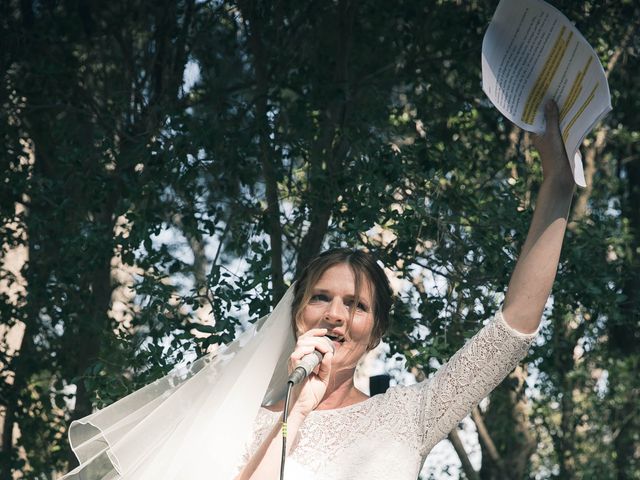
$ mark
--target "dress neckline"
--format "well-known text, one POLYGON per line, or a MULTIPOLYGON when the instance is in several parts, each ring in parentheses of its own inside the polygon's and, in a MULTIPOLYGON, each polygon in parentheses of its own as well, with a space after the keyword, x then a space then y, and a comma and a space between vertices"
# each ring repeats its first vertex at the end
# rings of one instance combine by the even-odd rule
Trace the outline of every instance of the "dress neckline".
MULTIPOLYGON (((363 400, 343 407, 339 407, 331 409, 314 410, 309 413, 312 414, 324 414, 322 413, 328 414, 334 412, 340 412, 345 411, 359 407, 364 406, 370 403, 370 401, 375 397, 369 397, 363 400)), ((270 410, 263 406, 261 406, 260 409, 273 414, 282 414, 282 411, 274 411, 270 410)))

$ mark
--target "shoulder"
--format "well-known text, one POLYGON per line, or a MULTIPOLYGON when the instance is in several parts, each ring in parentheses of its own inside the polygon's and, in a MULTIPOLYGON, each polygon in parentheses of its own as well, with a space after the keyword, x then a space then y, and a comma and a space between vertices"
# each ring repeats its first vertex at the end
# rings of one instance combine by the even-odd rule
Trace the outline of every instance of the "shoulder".
MULTIPOLYGON (((378 425, 384 426, 385 430, 406 439, 416 439, 420 437, 421 433, 419 428, 424 394, 423 392, 428 388, 429 380, 411 385, 402 385, 391 387, 385 393, 372 397, 369 403, 372 403, 372 416, 378 425)), ((414 445, 417 448, 418 442, 414 445)))
POLYGON ((373 397, 373 399, 378 399, 379 408, 384 411, 393 411, 399 413, 404 413, 407 415, 414 415, 420 407, 423 396, 429 385, 429 379, 412 385, 400 385, 391 387, 383 394, 373 397))

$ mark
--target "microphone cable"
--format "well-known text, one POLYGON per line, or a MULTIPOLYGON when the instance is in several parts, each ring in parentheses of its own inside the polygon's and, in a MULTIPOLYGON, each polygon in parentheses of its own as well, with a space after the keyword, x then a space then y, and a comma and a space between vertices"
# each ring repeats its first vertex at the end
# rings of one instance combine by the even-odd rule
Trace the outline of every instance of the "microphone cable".
MULTIPOLYGON (((289 377, 287 384, 287 390, 286 394, 282 420, 282 438, 283 436, 280 477, 280 480, 284 480, 284 473, 287 449, 287 422, 289 411, 289 406, 292 387, 301 382, 311 374, 314 369, 323 360, 323 354, 316 350, 314 352, 305 356, 289 377)), ((333 344, 327 336, 323 337, 334 352, 335 350, 333 344)))
POLYGON ((284 480, 284 474, 286 457, 287 445, 287 422, 289 407, 290 398, 292 389, 294 382, 290 380, 287 384, 287 390, 285 399, 285 403, 283 411, 282 426, 282 440, 283 438, 282 447, 281 465, 280 474, 280 480, 284 480))

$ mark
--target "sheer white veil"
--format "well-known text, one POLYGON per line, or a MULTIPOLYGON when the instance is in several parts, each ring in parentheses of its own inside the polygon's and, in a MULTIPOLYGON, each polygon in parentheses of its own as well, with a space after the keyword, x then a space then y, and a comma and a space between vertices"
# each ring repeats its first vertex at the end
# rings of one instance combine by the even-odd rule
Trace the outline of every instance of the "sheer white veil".
POLYGON ((295 345, 291 322, 291 309, 294 286, 291 286, 270 315, 262 318, 231 343, 189 365, 180 366, 167 375, 105 408, 72 423, 69 429, 69 442, 81 465, 64 476, 63 480, 167 480, 204 478, 227 479, 234 475, 245 444, 251 437, 254 419, 261 405, 270 405, 284 396, 287 377, 287 361, 295 345))

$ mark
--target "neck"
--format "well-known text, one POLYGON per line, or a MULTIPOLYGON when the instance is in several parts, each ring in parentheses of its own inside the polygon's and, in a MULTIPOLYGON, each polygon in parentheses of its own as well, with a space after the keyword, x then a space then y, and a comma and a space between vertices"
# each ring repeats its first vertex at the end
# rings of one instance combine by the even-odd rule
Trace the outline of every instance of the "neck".
MULTIPOLYGON (((334 374, 332 373, 329 382, 329 386, 323 398, 316 408, 316 410, 329 410, 348 406, 365 400, 369 397, 357 389, 353 382, 355 368, 334 374)), ((264 407, 268 410, 276 412, 281 412, 284 407, 284 398, 273 405, 264 407)))
POLYGON ((355 368, 332 374, 329 380, 329 385, 323 398, 316 408, 316 410, 326 410, 344 407, 364 400, 368 397, 356 388, 353 382, 355 368))

